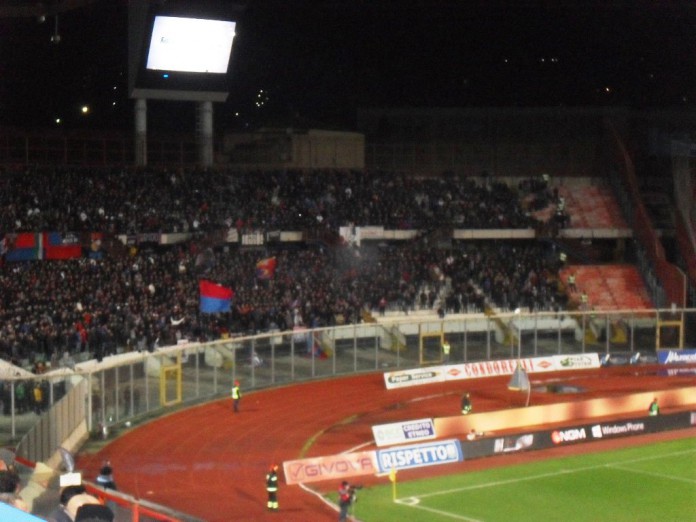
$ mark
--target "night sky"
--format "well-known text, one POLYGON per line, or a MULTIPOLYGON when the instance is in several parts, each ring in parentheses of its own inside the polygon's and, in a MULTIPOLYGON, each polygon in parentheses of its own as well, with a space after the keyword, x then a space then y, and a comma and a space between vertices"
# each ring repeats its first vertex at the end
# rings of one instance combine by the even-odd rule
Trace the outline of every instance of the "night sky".
MULTIPOLYGON (((358 107, 385 106, 402 107, 577 106, 694 107, 696 100, 696 1, 629 0, 545 1, 383 0, 250 0, 238 23, 229 76, 230 95, 227 103, 214 105, 216 128, 252 128, 264 125, 299 126, 351 129, 358 107)), ((51 127, 59 117, 63 128, 132 129, 132 103, 127 94, 127 0, 106 0, 59 15, 60 44, 53 44, 54 19, 0 18, 0 126, 51 127), (84 104, 91 108, 87 116, 79 111, 84 104)), ((171 130, 190 129, 191 103, 149 102, 149 127, 171 130)))

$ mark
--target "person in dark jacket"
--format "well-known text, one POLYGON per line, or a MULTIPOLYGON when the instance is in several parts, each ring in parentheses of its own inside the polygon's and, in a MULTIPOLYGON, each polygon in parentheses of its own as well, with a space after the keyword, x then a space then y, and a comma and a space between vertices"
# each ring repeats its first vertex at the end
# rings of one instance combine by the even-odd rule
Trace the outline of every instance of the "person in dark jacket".
POLYGON ((59 501, 59 506, 51 512, 47 518, 47 522, 73 522, 73 518, 67 511, 67 506, 70 499, 79 494, 84 494, 86 491, 84 485, 73 485, 64 487, 61 491, 59 501))
POLYGON ((109 489, 118 490, 114 479, 113 470, 109 461, 106 461, 100 470, 100 472, 96 479, 96 482, 105 489, 109 489))

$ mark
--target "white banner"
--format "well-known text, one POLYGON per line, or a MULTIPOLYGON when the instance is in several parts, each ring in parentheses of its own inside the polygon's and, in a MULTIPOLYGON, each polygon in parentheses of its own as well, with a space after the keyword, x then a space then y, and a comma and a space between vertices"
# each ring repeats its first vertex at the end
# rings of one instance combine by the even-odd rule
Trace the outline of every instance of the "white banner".
POLYGON ((511 375, 519 363, 527 373, 535 373, 596 368, 600 368, 600 361, 597 353, 558 355, 542 357, 485 361, 389 372, 384 373, 385 384, 387 389, 393 389, 424 384, 428 384, 447 381, 511 375))
POLYGON ((436 438, 434 423, 432 419, 420 419, 387 424, 377 425, 372 427, 374 439, 377 446, 384 446, 400 444, 407 442, 411 442, 424 440, 428 440, 436 438))
POLYGON ((356 234, 358 241, 358 243, 363 240, 380 240, 384 238, 384 226, 364 226, 362 227, 356 227, 356 234))
POLYGON ((447 367, 438 366, 420 369, 416 369, 387 372, 384 375, 385 383, 387 389, 392 389, 418 385, 435 383, 444 381, 443 369, 447 367))

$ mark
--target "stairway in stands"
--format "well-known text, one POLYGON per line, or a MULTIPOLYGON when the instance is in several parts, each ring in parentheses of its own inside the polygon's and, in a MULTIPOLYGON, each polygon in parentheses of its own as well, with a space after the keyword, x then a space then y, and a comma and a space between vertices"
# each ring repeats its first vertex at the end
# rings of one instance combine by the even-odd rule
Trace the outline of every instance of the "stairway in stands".
POLYGON ((580 228, 601 229, 612 228, 621 229, 629 228, 623 217, 619 206, 610 188, 603 185, 588 185, 584 186, 570 187, 564 186, 559 188, 559 195, 565 198, 567 211, 571 217, 570 228, 580 228))
POLYGON ((581 295, 583 291, 587 293, 589 307, 599 311, 608 310, 644 310, 654 308, 638 269, 634 265, 618 264, 610 265, 572 265, 565 268, 561 273, 561 280, 565 283, 569 274, 574 273, 576 277, 576 284, 578 291, 574 293, 569 292, 570 302, 579 307, 581 295))

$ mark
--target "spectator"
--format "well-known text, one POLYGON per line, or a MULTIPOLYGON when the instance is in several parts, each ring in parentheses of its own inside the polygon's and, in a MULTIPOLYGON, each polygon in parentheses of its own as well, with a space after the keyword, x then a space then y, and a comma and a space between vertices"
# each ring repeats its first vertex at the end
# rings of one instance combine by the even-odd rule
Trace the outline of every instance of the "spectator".
POLYGON ((65 509, 67 513, 71 518, 71 520, 76 521, 79 508, 85 505, 89 505, 100 504, 99 500, 94 496, 90 494, 85 492, 86 493, 78 493, 72 496, 67 502, 65 509))
POLYGON ((80 506, 76 511, 75 522, 113 522, 114 518, 114 513, 109 507, 98 503, 87 503, 80 506))
POLYGON ((18 494, 14 493, 0 493, 0 502, 7 504, 15 508, 28 513, 30 510, 26 503, 18 494))
POLYGON ((47 518, 47 522, 74 522, 74 520, 68 512, 67 510, 67 506, 70 500, 75 496, 86 492, 85 487, 81 485, 65 486, 61 491, 59 501, 59 505, 51 512, 47 518))
POLYGON ((14 494, 18 493, 21 487, 21 480, 19 474, 13 470, 4 469, 0 471, 0 493, 7 493, 14 494))

